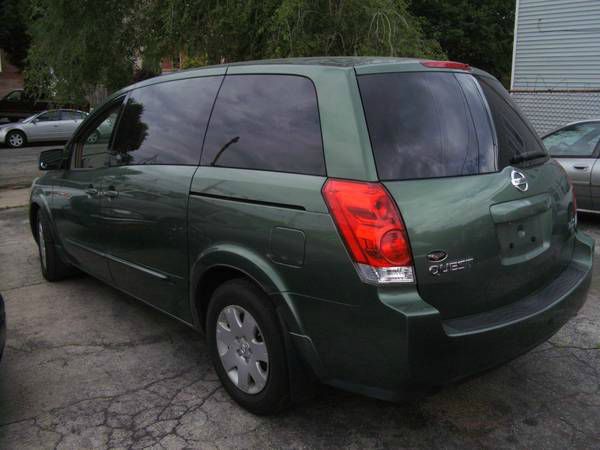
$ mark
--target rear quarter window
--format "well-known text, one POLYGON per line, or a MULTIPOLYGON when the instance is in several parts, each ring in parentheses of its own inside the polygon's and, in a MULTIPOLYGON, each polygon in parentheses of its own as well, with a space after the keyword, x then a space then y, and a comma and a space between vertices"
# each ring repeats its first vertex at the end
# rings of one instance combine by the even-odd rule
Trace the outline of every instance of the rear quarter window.
POLYGON ((489 113, 474 78, 470 75, 444 72, 413 72, 409 73, 390 73, 358 76, 358 81, 366 119, 379 177, 383 180, 399 180, 471 175, 495 170, 495 146, 489 113))
POLYGON ((218 95, 208 129, 202 156, 202 165, 318 175, 325 175, 325 168, 318 106, 315 88, 310 80, 304 77, 289 75, 228 75, 225 79, 218 95))

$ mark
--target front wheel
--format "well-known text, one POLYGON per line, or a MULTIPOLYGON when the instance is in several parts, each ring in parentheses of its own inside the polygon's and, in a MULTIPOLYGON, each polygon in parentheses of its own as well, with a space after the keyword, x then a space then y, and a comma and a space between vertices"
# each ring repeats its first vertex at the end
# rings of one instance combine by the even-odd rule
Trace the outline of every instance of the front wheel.
POLYGON ((9 147, 14 148, 18 148, 23 147, 26 143, 26 137, 24 133, 18 130, 14 130, 9 132, 6 137, 6 142, 9 147))
POLYGON ((223 385, 232 398, 243 407, 253 413, 262 415, 276 413, 288 407, 290 403, 290 393, 287 363, 283 338, 274 308, 266 294, 249 281, 241 279, 227 281, 215 291, 209 305, 207 317, 207 338, 211 357, 216 371, 223 385))

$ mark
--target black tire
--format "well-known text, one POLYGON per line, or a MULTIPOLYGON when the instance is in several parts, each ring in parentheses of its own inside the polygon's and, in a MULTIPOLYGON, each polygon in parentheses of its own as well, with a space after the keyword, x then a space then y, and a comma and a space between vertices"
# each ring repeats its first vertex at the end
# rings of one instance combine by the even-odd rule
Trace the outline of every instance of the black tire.
POLYGON ((207 315, 207 339, 210 355, 217 373, 222 383, 229 394, 237 403, 247 410, 258 415, 265 415, 277 413, 290 406, 290 389, 286 354, 284 340, 274 307, 264 292, 249 280, 241 279, 236 279, 224 283, 216 289, 209 303, 207 315), (266 383, 260 392, 251 394, 245 392, 233 383, 222 364, 217 345, 217 322, 220 314, 226 307, 235 305, 243 308, 252 315, 262 334, 261 338, 266 345, 268 353, 268 374, 266 383))
POLYGON ((27 142, 26 135, 22 132, 18 130, 14 130, 7 133, 5 140, 6 145, 11 148, 21 148, 25 146, 27 142))
POLYGON ((54 239, 51 232, 49 223, 42 211, 38 209, 36 220, 35 229, 41 268, 44 278, 48 281, 52 282, 59 281, 77 272, 74 267, 66 263, 61 259, 56 250, 54 239), (42 249, 45 248, 45 254, 42 249))

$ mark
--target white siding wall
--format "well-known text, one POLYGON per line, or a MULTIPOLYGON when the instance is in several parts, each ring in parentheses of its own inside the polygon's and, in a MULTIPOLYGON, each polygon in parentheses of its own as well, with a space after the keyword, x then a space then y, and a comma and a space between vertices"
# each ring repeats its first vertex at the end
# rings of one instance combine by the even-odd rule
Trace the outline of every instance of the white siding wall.
POLYGON ((567 90, 600 89, 600 0, 517 0, 517 20, 515 28, 515 42, 512 85, 512 90, 567 90))

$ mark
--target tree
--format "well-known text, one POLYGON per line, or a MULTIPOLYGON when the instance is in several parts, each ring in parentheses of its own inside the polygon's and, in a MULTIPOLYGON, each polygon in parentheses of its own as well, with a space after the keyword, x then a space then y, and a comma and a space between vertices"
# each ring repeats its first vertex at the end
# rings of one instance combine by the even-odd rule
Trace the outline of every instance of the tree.
POLYGON ((26 84, 36 92, 48 92, 63 100, 80 101, 94 92, 100 86, 104 86, 110 91, 117 89, 131 82, 136 58, 136 51, 139 47, 139 31, 131 21, 137 2, 133 0, 105 0, 101 1, 89 0, 29 0, 29 14, 28 21, 32 44, 27 60, 26 84))
POLYGON ((410 13, 405 2, 401 0, 332 0, 328 1, 310 0, 284 0, 276 11, 272 27, 273 33, 269 43, 269 52, 275 56, 352 55, 406 56, 439 57, 444 55, 436 41, 424 37, 419 23, 410 13))
POLYGON ((22 70, 25 66, 25 62, 30 43, 30 38, 27 32, 27 27, 25 22, 24 3, 17 0, 0 0, 0 24, 2 24, 0 31, 0 48, 5 51, 11 63, 22 70))
POLYGON ((489 72, 501 80, 505 86, 509 86, 510 80, 515 8, 515 0, 413 0, 410 11, 423 20, 423 29, 425 34, 438 41, 450 59, 468 63, 489 72))

